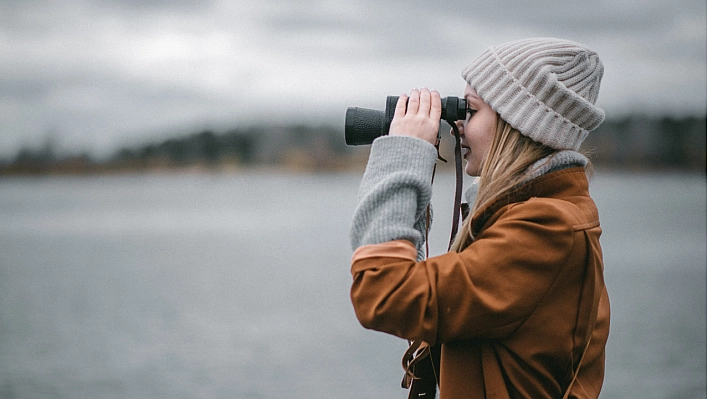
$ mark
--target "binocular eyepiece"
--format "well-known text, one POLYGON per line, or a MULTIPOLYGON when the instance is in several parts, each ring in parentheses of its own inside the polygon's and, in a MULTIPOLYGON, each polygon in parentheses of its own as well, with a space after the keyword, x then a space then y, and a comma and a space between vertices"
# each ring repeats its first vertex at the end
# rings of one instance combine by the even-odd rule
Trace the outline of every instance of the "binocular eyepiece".
MULTIPOLYGON (((354 146, 371 144, 376 138, 384 135, 388 135, 391 122, 393 118, 399 96, 388 96, 386 102, 386 107, 384 111, 355 107, 348 108, 346 112, 345 125, 345 140, 347 145, 354 146)), ((451 123, 458 120, 465 119, 466 115, 466 100, 455 97, 446 97, 441 99, 441 104, 442 108, 441 119, 451 123)))

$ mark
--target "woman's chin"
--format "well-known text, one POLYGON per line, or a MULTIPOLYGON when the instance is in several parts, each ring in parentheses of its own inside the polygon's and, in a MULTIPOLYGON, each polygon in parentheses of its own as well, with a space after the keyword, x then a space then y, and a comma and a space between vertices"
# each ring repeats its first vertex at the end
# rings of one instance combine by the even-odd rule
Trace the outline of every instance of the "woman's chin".
POLYGON ((479 176, 479 168, 468 160, 466 158, 466 163, 465 168, 464 170, 467 175, 474 177, 479 176))

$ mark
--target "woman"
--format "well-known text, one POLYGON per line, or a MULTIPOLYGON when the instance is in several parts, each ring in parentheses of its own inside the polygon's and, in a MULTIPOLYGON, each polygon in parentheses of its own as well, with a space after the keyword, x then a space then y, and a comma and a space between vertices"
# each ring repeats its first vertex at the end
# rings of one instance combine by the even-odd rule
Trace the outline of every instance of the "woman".
POLYGON ((423 89, 400 97, 388 136, 378 138, 372 145, 369 162, 360 187, 360 200, 351 227, 353 284, 350 292, 356 315, 364 327, 442 347, 438 379, 441 398, 598 398, 604 376, 604 350, 609 331, 609 303, 604 283, 598 212, 588 192, 588 159, 576 152, 587 134, 602 122, 605 112, 595 105, 604 68, 596 53, 571 41, 544 38, 515 41, 488 49, 463 72, 468 112, 465 122, 458 122, 466 163, 465 172, 480 179, 468 192, 476 193, 472 208, 447 254, 426 259, 421 256, 426 228, 426 208, 431 198, 431 175, 437 155, 435 147, 440 115, 439 93, 423 89))

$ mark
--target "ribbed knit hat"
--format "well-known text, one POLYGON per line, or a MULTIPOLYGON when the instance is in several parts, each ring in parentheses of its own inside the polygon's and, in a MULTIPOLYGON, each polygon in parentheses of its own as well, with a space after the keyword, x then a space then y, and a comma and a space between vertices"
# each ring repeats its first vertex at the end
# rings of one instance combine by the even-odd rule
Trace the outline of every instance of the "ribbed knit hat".
POLYGON ((514 41, 489 48, 464 70, 462 76, 487 104, 491 106, 501 117, 522 134, 536 141, 556 149, 577 150, 590 131, 596 128, 604 120, 605 114, 601 108, 595 106, 604 69, 597 54, 584 46, 571 41, 549 38, 539 38, 514 41))

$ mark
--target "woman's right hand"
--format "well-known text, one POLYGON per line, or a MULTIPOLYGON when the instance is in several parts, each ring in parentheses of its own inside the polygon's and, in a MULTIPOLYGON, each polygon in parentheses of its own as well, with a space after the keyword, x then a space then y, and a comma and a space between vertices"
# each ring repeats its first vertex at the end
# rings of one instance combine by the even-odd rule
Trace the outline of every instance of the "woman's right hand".
POLYGON ((390 126, 389 135, 396 136, 409 136, 418 138, 426 141, 434 145, 437 143, 440 124, 441 111, 441 103, 440 94, 435 90, 431 91, 425 88, 421 90, 413 89, 409 97, 405 94, 399 97, 395 110, 393 119, 390 126))

